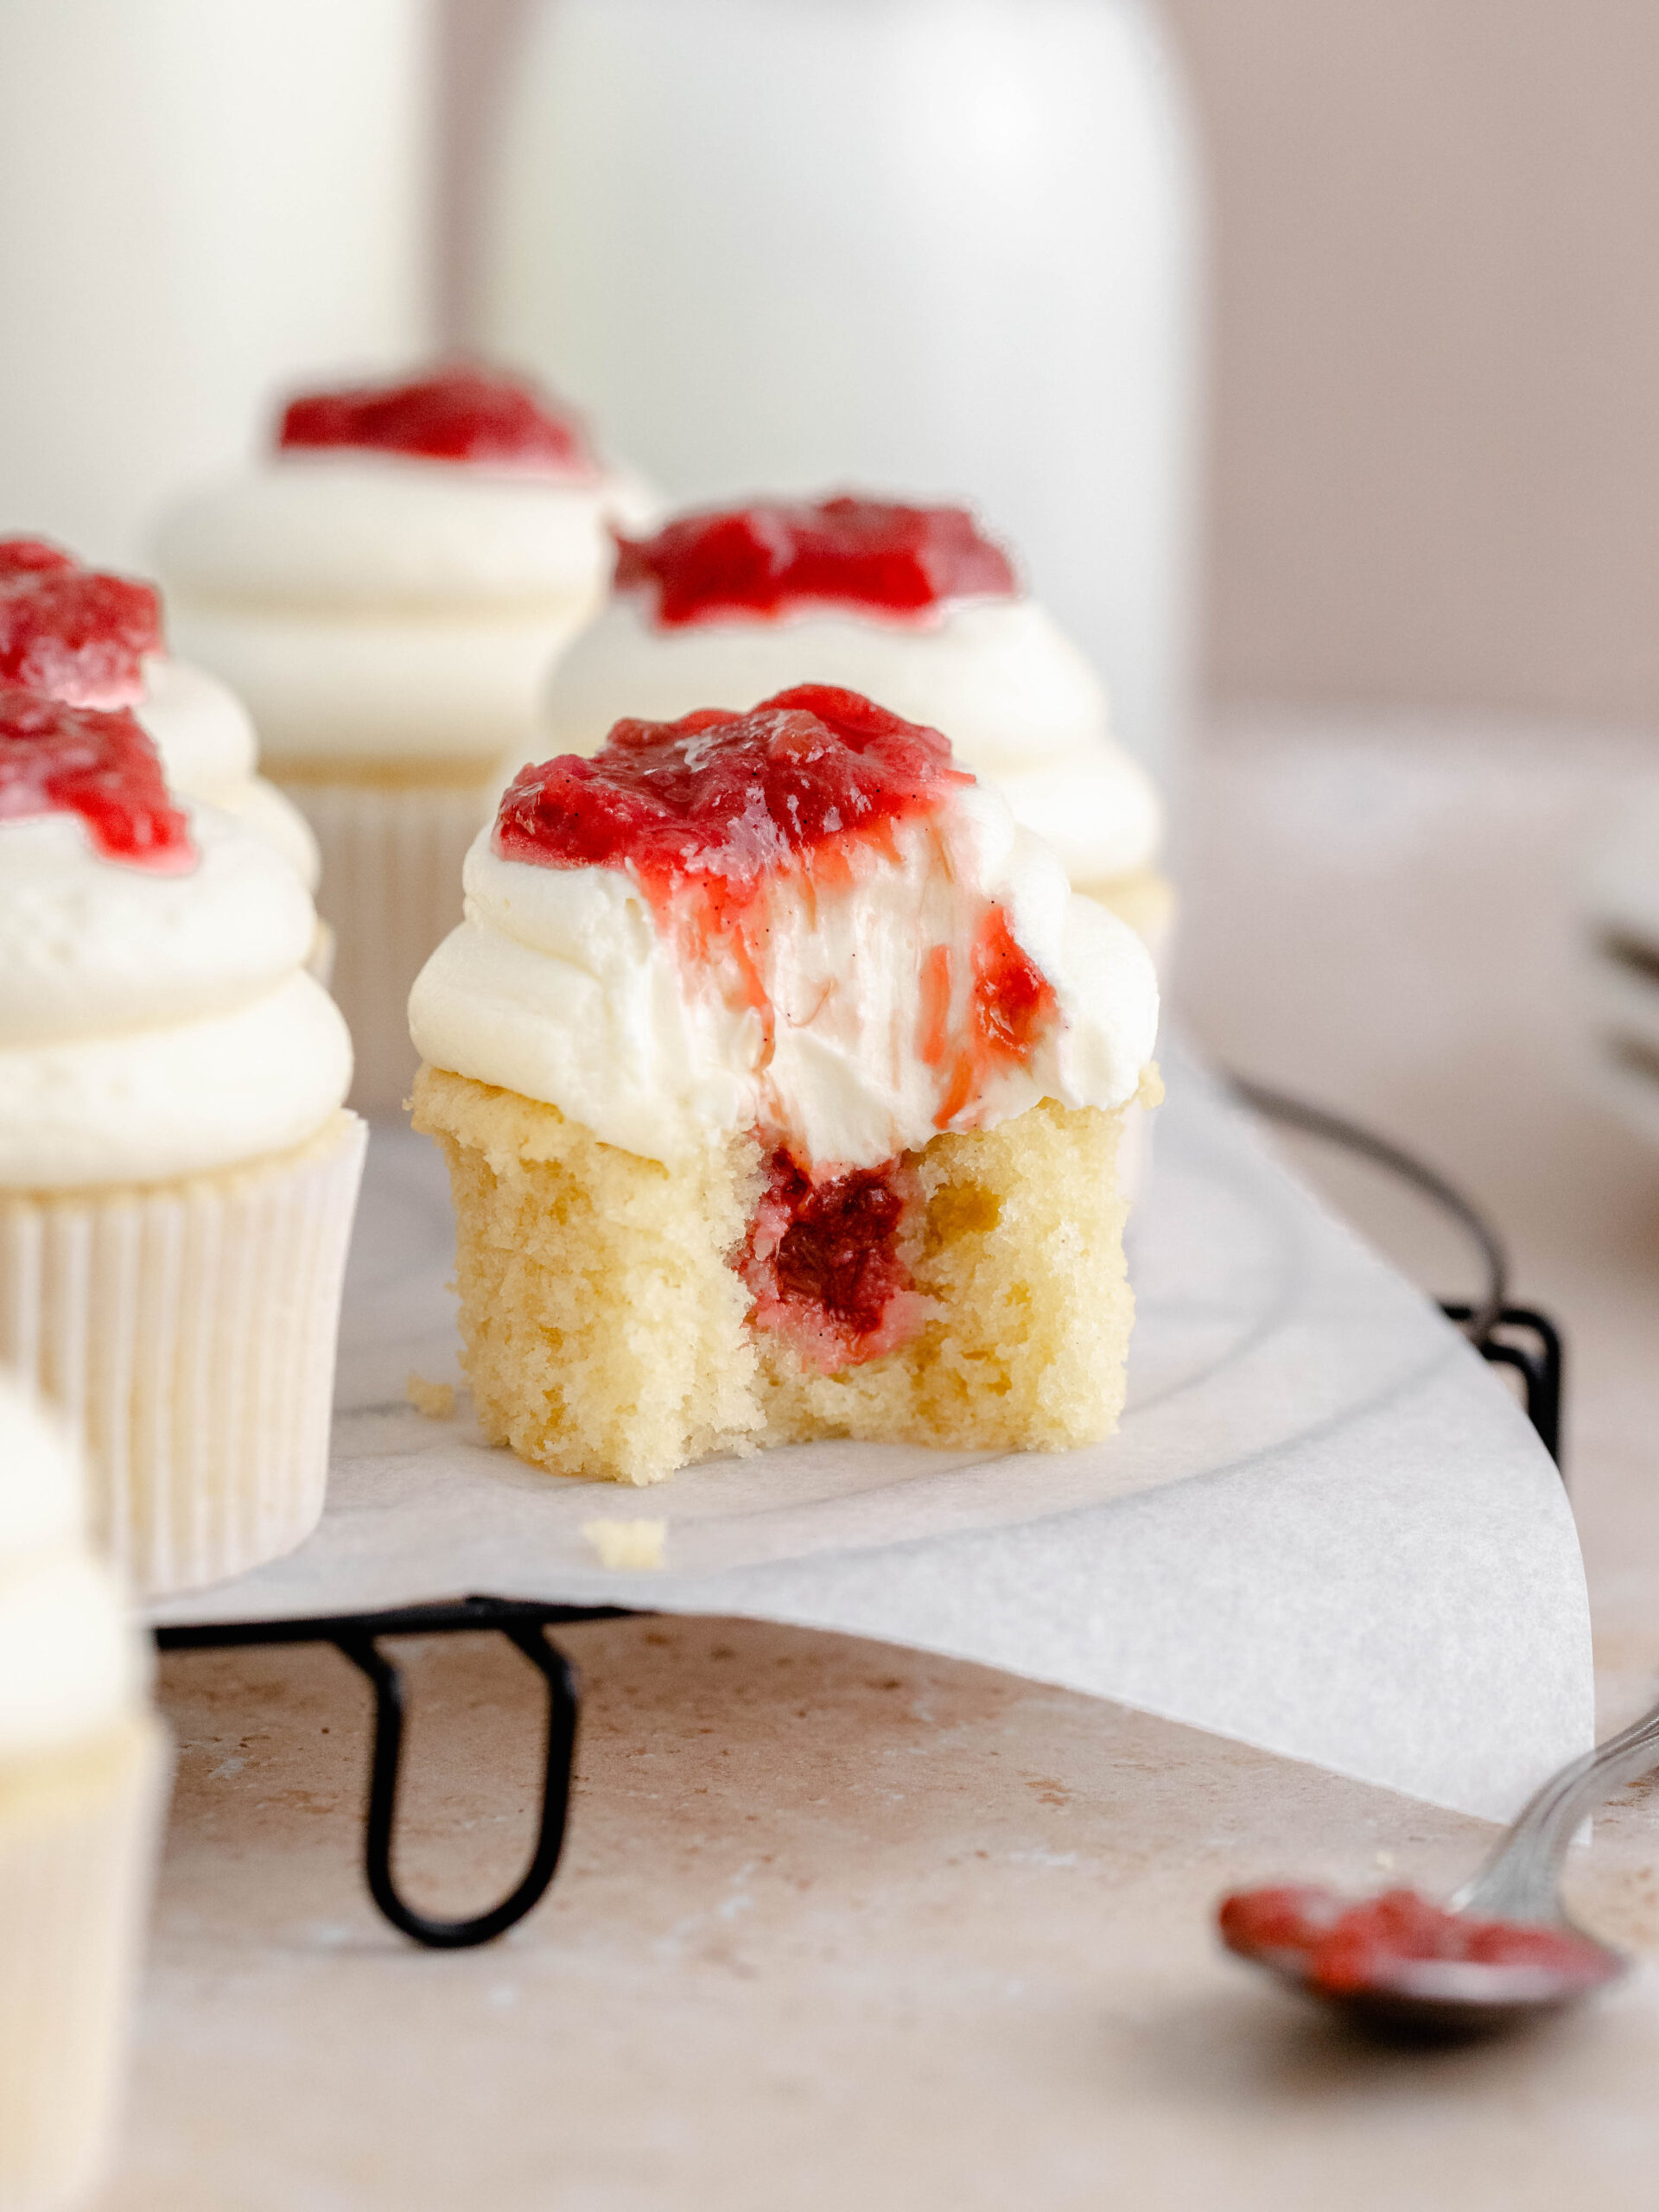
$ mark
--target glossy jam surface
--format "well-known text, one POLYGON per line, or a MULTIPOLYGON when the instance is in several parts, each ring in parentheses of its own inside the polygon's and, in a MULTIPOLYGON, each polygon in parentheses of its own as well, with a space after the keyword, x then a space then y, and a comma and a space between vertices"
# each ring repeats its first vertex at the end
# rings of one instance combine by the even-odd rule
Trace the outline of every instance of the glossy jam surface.
POLYGON ((0 683, 20 685, 74 706, 108 709, 134 704, 143 696, 143 657, 164 649, 159 597, 149 584, 85 568, 68 554, 42 540, 18 537, 0 540, 0 683))
POLYGON ((474 365, 460 365, 402 383, 352 387, 297 396, 284 408, 277 434, 278 447, 287 450, 365 449, 473 465, 500 465, 566 477, 590 478, 598 473, 582 423, 529 382, 474 365))
POLYGON ((653 594, 656 620, 666 627, 738 616, 773 618, 813 607, 850 607, 898 616, 922 614, 947 601, 969 596, 1011 596, 1019 587, 1004 550, 983 535, 969 511, 952 506, 921 507, 844 495, 814 503, 777 501, 683 514, 646 539, 620 538, 614 587, 653 594))
POLYGON ((951 784, 969 780, 952 766, 949 741, 937 732, 908 723, 855 693, 812 684, 779 694, 744 715, 709 709, 670 723, 622 721, 592 759, 565 756, 524 771, 504 794, 493 836, 502 856, 550 866, 626 865, 653 893, 671 893, 694 880, 715 903, 744 897, 769 874, 851 837, 878 838, 894 823, 930 809, 951 784))
POLYGON ((184 873, 197 859, 186 816, 170 799, 155 747, 131 714, 76 708, 10 685, 0 685, 0 822, 73 811, 84 822, 95 851, 105 859, 165 873, 184 873))
POLYGON ((1266 1888, 1230 1895, 1218 1908, 1219 1929, 1227 1946, 1243 1956, 1298 1962, 1311 1987, 1336 1995, 1409 1987, 1414 1969, 1440 1963, 1526 1970, 1568 1991, 1606 1981, 1618 1971, 1617 1963, 1599 1946, 1565 1929, 1450 1912, 1408 1889, 1396 1889, 1362 1901, 1350 1900, 1320 1885, 1266 1888))
POLYGON ((915 1240, 918 1201, 913 1174, 900 1160, 814 1184, 784 1149, 772 1153, 738 1268, 755 1300, 755 1325, 785 1335, 808 1366, 824 1373, 875 1357, 907 1342, 926 1317, 928 1305, 913 1290, 909 1249, 915 1240))

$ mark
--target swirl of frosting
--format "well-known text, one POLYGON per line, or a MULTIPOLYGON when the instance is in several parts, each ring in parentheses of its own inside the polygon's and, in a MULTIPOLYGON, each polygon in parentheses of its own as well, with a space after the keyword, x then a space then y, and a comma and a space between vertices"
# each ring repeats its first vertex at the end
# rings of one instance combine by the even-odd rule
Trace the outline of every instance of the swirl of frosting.
POLYGON ((252 721, 239 698, 219 680, 188 663, 160 654, 143 660, 143 693, 133 708, 136 718, 156 746, 168 781, 175 791, 232 815, 276 848, 297 872, 308 889, 315 893, 321 874, 320 853, 315 835, 299 810, 257 771, 257 743, 252 721))
POLYGON ((525 756, 535 744, 535 701, 548 665, 598 604, 612 556, 611 524, 639 522, 653 504, 639 482, 616 471, 576 481, 395 453, 284 451, 247 476, 187 499, 163 521, 156 542, 175 640, 189 658, 220 676, 248 704, 272 760, 525 756))
POLYGON ((1043 607, 1027 595, 950 600, 906 620, 868 610, 816 607, 760 617, 734 613, 667 627, 656 619, 648 594, 620 591, 555 665, 543 695, 543 728, 552 749, 592 753, 621 716, 671 719, 704 706, 724 705, 790 683, 819 681, 875 696, 906 719, 946 730, 963 765, 998 785, 1019 822, 1055 846, 1074 885, 1092 886, 1152 864, 1162 839, 1162 806, 1150 776, 1110 734, 1107 696, 1094 670, 1043 607))
POLYGON ((947 741, 849 692, 806 685, 735 717, 700 712, 675 723, 623 723, 598 760, 556 760, 519 777, 465 862, 466 918, 426 963, 409 1002, 413 1039, 428 1063, 551 1103, 608 1142, 649 1158, 682 1159, 747 1127, 776 1131, 801 1163, 856 1169, 925 1143, 941 1128, 987 1127, 1049 1096, 1070 1105, 1122 1106, 1134 1093, 1154 1045, 1159 994, 1147 951, 1126 924, 1070 889, 1054 855, 1015 824, 998 792, 954 769, 947 741))
POLYGON ((114 1576, 86 1553, 79 1465, 67 1435, 29 1393, 0 1375, 0 1761, 56 1748, 111 1726, 138 1704, 148 1674, 143 1643, 127 1623, 122 1593, 114 1576))
POLYGON ((131 718, 48 706, 29 695, 0 690, 0 1187, 40 1189, 162 1180, 232 1166, 302 1142, 342 1103, 351 1075, 350 1041, 334 1004, 302 969, 315 932, 312 902, 294 870, 268 843, 232 819, 200 805, 185 810, 162 868, 147 846, 132 851, 119 826, 130 812, 149 820, 152 784, 165 795, 153 749, 131 718), (98 780, 92 810, 67 774, 50 772, 51 734, 41 734, 42 714, 54 715, 58 758, 77 763, 89 722, 125 749, 98 780), (6 775, 16 755, 29 773, 6 775))

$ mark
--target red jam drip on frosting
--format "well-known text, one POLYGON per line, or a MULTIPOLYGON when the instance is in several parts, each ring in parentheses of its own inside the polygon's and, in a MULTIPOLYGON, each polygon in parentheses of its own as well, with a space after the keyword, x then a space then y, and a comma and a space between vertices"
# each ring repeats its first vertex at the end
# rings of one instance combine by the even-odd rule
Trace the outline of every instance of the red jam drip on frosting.
POLYGON ((918 1201, 913 1174, 899 1159, 814 1184, 784 1149, 774 1151, 737 1267, 755 1300, 754 1324, 787 1337, 807 1367, 826 1374, 873 1358, 908 1342, 926 1316, 929 1305, 913 1290, 908 1248, 918 1201))
POLYGON ((618 538, 615 588, 654 592, 657 623, 669 628, 739 615, 773 618, 805 608, 842 605, 899 616, 923 613, 948 600, 978 595, 1008 597, 1019 588, 1005 551, 982 534, 969 511, 952 506, 921 507, 843 494, 816 503, 775 501, 685 514, 646 539, 618 538))
POLYGON ((1218 1908, 1218 1928, 1229 1948, 1246 1957, 1296 1961, 1312 1987, 1335 1994, 1386 1989, 1408 1983, 1413 1966, 1441 1961, 1529 1970, 1558 1982, 1564 1992, 1604 1982, 1617 1967, 1600 1947, 1567 1930, 1449 1912, 1409 1889, 1396 1889, 1356 1903, 1318 1885, 1266 1888, 1230 1895, 1218 1908))
POLYGON ((73 707, 13 685, 0 685, 0 822, 69 811, 81 817, 95 851, 103 858, 167 874, 187 872, 197 860, 186 816, 170 799, 156 747, 131 714, 73 707))
POLYGON ((935 1121, 944 1129, 981 1092, 988 1077, 999 1070, 1025 1062, 1059 1011, 1052 984, 1015 939, 1006 909, 995 904, 987 909, 973 947, 969 1020, 964 1034, 950 1024, 954 988, 949 946, 932 946, 922 961, 918 1052, 925 1064, 950 1072, 935 1121))
POLYGON ((76 707, 109 709, 133 705, 143 696, 143 657, 164 650, 159 597, 149 585, 81 566, 72 556, 41 539, 0 538, 0 683, 15 683, 76 707))
POLYGON ((400 384, 355 387, 298 395, 285 406, 276 442, 283 450, 368 449, 471 465, 502 465, 569 477, 593 478, 598 470, 580 421, 527 381, 477 366, 458 365, 400 384))

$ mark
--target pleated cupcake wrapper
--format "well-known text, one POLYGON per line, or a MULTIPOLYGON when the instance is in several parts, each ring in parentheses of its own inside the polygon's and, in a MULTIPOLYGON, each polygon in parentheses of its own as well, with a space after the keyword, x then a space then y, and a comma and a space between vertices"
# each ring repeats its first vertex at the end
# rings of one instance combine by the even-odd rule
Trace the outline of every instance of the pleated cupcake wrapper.
POLYGON ((301 1542, 320 1518, 327 1477, 332 1391, 345 1260, 367 1137, 364 1122, 343 1112, 309 1144, 290 1154, 167 1187, 0 1198, 0 1360, 22 1370, 71 1417, 86 1446, 93 1539, 122 1562, 137 1591, 152 1597, 219 1580, 281 1554, 301 1542))
POLYGON ((500 780, 493 776, 471 786, 287 783, 281 786, 305 815, 318 839, 323 862, 318 908, 336 938, 331 988, 352 1032, 356 1070, 350 1103, 365 1114, 398 1115, 419 1065, 408 1031, 406 1007, 410 989, 429 954, 461 918, 461 868, 467 849, 493 808, 500 780))
POLYGON ((80 2202, 107 2165, 128 2056, 133 1993, 170 1765, 163 1730, 144 1717, 124 1724, 88 1746, 0 1764, 0 2207, 6 2212, 52 2212, 80 2202))

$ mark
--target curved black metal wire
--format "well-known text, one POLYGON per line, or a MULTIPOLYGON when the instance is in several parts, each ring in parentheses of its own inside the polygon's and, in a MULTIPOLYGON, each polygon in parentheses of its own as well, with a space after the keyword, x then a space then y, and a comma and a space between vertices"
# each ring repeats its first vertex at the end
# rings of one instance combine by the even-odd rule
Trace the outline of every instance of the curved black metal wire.
POLYGON ((1487 1351, 1493 1329, 1506 1308, 1510 1270, 1507 1252, 1497 1232, 1474 1204, 1438 1172, 1402 1148, 1342 1116, 1230 1071, 1223 1071, 1225 1082, 1243 1102, 1265 1118, 1300 1131, 1374 1162, 1414 1186, 1460 1224, 1478 1249, 1485 1272, 1485 1291, 1465 1307, 1447 1310, 1476 1347, 1487 1351))
POLYGON ((368 1677, 375 1693, 376 1717, 365 1840, 365 1875, 375 1904, 393 1927, 429 1948, 468 1948, 489 1942, 520 1920, 541 1899, 556 1869, 564 1837, 573 1765, 579 1694, 573 1668, 548 1641, 539 1623, 500 1623, 501 1631, 543 1675, 547 1690, 543 1784, 536 1844, 526 1872, 509 1895, 491 1909, 476 1916, 451 1920, 428 1916, 406 1903, 398 1891, 392 1866, 404 1708, 401 1675, 369 1633, 340 1633, 333 1639, 340 1650, 368 1677))

